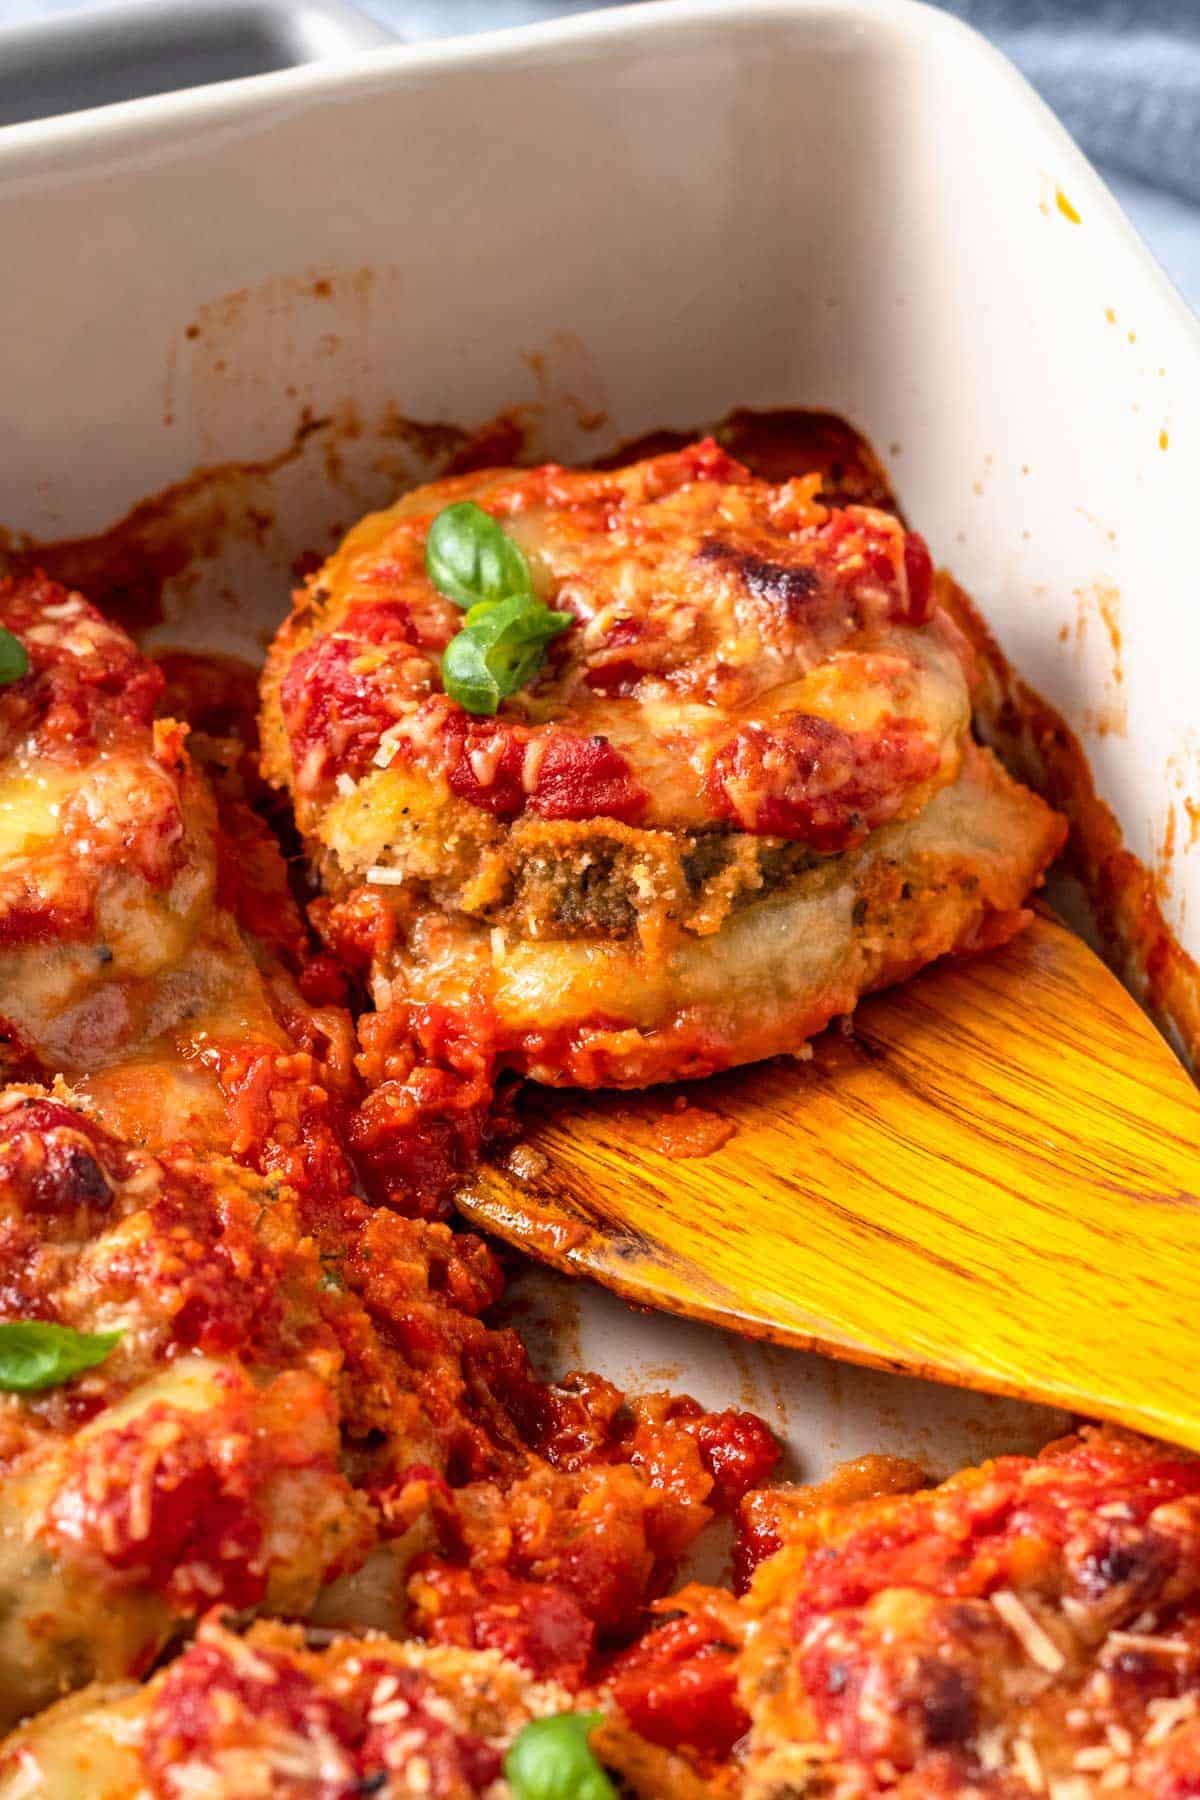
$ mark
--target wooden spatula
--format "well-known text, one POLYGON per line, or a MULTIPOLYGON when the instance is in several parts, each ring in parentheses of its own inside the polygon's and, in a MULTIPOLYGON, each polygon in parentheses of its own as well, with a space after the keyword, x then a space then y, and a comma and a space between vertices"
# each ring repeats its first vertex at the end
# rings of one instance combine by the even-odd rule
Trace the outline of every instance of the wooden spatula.
POLYGON ((459 1202, 469 1217, 556 1267, 589 1276, 635 1301, 853 1360, 1058 1404, 1200 1447, 1200 1097, 1184 1069, 1126 991, 1082 941, 1051 917, 1041 915, 1015 943, 976 960, 946 963, 859 1007, 851 1036, 827 1033, 809 1062, 780 1059, 681 1088, 631 1095, 525 1090, 522 1142, 472 1177, 459 1202), (707 1156, 673 1160, 658 1145, 680 1133, 679 1099, 735 1126, 727 1142, 707 1156))

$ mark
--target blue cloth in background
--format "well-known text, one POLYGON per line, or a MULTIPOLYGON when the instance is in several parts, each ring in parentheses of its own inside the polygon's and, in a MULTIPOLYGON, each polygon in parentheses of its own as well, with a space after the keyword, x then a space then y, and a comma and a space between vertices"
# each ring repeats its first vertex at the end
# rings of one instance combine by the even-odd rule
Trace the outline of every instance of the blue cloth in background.
POLYGON ((990 37, 1022 70, 1097 165, 1131 218, 1188 301, 1200 310, 1200 0, 938 0, 990 37))
POLYGON ((1019 65, 1095 162, 1200 204, 1200 4, 1193 0, 968 0, 950 0, 946 7, 985 32, 1019 65))

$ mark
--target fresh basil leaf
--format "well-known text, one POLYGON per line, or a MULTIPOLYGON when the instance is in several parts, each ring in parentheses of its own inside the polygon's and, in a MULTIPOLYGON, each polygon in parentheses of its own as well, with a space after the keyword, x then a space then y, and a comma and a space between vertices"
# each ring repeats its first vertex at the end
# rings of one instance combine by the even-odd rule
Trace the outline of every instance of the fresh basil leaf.
POLYGON ((30 659, 24 646, 18 638, 0 626, 0 686, 10 684, 28 674, 30 667, 30 659))
POLYGON ((504 1771, 516 1800, 616 1800, 616 1790, 590 1749, 588 1735, 603 1721, 602 1713, 567 1713, 527 1722, 504 1758, 504 1771))
POLYGON ((542 620, 530 620, 505 632, 492 646, 484 645, 487 664, 505 697, 528 685, 534 680, 544 663, 547 643, 562 627, 545 621, 554 621, 557 616, 541 608, 542 620))
POLYGON ((532 594, 530 571, 521 549, 486 511, 469 500, 444 508, 434 519, 426 539, 425 566, 429 578, 441 592, 464 608, 486 601, 532 594))
POLYGON ((121 1332, 87 1333, 46 1321, 14 1321, 0 1324, 0 1390, 19 1392, 37 1391, 61 1384, 77 1374, 103 1362, 120 1340, 121 1332))
POLYGON ((494 714, 501 699, 517 691, 534 678, 544 662, 546 644, 572 624, 571 615, 552 611, 531 598, 513 596, 498 601, 478 603, 468 611, 464 628, 451 642, 443 658, 442 670, 444 690, 469 712, 494 714))
POLYGON ((499 685, 488 667, 485 650, 471 632, 463 630, 451 640, 442 658, 442 676, 445 692, 467 712, 478 715, 495 715, 502 696, 499 685))
POLYGON ((572 615, 553 611, 531 598, 514 597, 473 606, 466 615, 465 626, 484 648, 543 645, 569 627, 572 622, 572 615))

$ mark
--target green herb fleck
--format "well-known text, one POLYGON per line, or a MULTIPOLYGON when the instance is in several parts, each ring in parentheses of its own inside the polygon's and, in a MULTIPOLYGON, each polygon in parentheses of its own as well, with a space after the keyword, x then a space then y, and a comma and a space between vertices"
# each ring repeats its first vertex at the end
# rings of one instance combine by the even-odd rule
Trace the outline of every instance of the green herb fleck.
POLYGON ((463 628, 449 643, 442 659, 442 679, 446 693, 472 715, 494 715, 501 700, 532 681, 543 664, 548 643, 572 624, 571 615, 552 611, 535 598, 528 564, 519 546, 508 538, 496 520, 471 501, 446 508, 434 518, 426 543, 425 561, 428 575, 439 590, 467 611, 463 628))
POLYGON ((519 1734, 505 1758, 504 1772, 511 1786, 515 1800, 616 1800, 616 1790, 593 1754, 588 1741, 590 1733, 603 1721, 602 1713, 567 1713, 528 1722, 519 1734))
POLYGON ((465 609, 481 601, 496 600, 533 591, 528 565, 521 550, 493 517, 473 502, 462 502, 443 509, 434 519, 426 539, 425 568, 436 588, 465 609))
POLYGON ((30 669, 30 662, 28 654, 24 646, 18 638, 0 626, 0 685, 7 685, 27 675, 30 669))
POLYGON ((120 1340, 121 1332, 84 1333, 65 1326, 43 1321, 17 1321, 0 1324, 0 1390, 18 1392, 37 1391, 61 1384, 77 1374, 102 1363, 120 1340))

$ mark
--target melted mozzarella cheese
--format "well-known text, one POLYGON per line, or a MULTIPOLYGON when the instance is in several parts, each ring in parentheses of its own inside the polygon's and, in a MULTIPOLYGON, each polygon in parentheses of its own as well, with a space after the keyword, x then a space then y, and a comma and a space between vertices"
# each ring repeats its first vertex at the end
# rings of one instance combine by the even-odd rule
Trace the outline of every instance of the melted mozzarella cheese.
POLYGON ((115 1605, 112 1593, 83 1566, 50 1549, 41 1536, 46 1512, 78 1449, 102 1433, 121 1429, 159 1401, 179 1412, 200 1412, 219 1405, 227 1391, 220 1383, 221 1365, 205 1358, 180 1358, 81 1429, 74 1437, 32 1452, 0 1483, 0 1724, 11 1725, 28 1712, 55 1699, 82 1680, 120 1676, 160 1642, 169 1630, 170 1614, 165 1598, 147 1589, 130 1588, 115 1605))
POLYGON ((672 1032, 690 1033, 709 1045, 715 1067, 798 1049, 834 1016, 851 1011, 859 996, 966 942, 986 916, 1018 909, 1062 838, 1059 821, 1042 802, 1010 780, 990 754, 969 745, 959 779, 938 791, 917 818, 881 828, 857 851, 819 859, 775 892, 733 911, 712 935, 679 934, 666 954, 632 936, 615 939, 505 936, 498 949, 485 923, 425 915, 413 930, 406 946, 377 969, 376 1002, 401 994, 458 1006, 480 992, 491 996, 507 1060, 537 1080, 638 1087, 674 1074, 672 1032), (577 1033, 597 1047, 599 1075, 574 1061, 566 1072, 544 1034, 577 1033))
POLYGON ((137 1749, 145 1710, 144 1691, 132 1683, 90 1687, 51 1706, 0 1748, 0 1800, 148 1800, 137 1749))
POLYGON ((38 770, 18 763, 0 769, 0 863, 23 855, 59 835, 61 807, 78 785, 78 772, 38 770))

